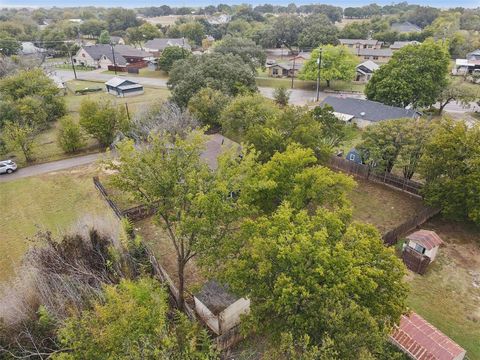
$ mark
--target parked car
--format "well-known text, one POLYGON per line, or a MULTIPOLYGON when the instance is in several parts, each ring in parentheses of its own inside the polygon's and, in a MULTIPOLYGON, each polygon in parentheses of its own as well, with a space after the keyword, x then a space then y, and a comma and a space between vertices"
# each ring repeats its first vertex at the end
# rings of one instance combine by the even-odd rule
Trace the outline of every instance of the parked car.
POLYGON ((11 160, 8 160, 4 161, 0 161, 0 174, 6 173, 9 174, 17 170, 17 164, 11 160))

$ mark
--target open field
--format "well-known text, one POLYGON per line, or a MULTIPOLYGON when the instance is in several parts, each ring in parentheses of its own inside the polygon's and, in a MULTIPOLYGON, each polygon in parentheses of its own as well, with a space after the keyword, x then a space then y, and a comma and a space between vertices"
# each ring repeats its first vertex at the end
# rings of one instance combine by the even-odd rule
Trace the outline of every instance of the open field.
POLYGON ((353 219, 371 224, 377 227, 382 234, 395 227, 412 217, 423 207, 421 200, 417 198, 397 190, 392 189, 386 186, 360 179, 356 179, 358 185, 351 193, 349 197, 352 203, 353 209, 353 219))
POLYGON ((84 216, 90 214, 97 216, 112 216, 112 212, 98 194, 93 185, 92 176, 99 172, 97 164, 84 167, 80 167, 64 171, 2 183, 0 183, 0 191, 2 202, 2 213, 0 220, 1 235, 0 240, 0 281, 7 279, 14 273, 14 268, 21 260, 22 256, 29 246, 29 240, 40 230, 47 229, 57 234, 67 229, 84 216))
POLYGON ((467 355, 470 360, 480 360, 480 228, 468 224, 445 221, 438 217, 424 224, 422 228, 433 230, 444 240, 445 245, 440 248, 439 253, 434 263, 432 263, 424 276, 411 273, 408 278, 411 288, 408 303, 410 307, 457 342, 467 350, 467 355))

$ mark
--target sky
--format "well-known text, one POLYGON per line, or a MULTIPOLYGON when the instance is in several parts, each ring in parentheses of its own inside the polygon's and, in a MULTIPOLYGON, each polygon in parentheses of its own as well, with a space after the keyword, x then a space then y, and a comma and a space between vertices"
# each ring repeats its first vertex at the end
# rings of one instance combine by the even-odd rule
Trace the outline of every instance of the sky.
MULTIPOLYGON (((375 2, 380 5, 392 4, 392 1, 353 0, 346 0, 302 1, 282 0, 272 1, 265 0, 241 1, 223 0, 218 1, 214 0, 169 0, 157 2, 149 0, 0 0, 0 7, 12 6, 19 7, 50 7, 55 6, 62 7, 85 6, 122 7, 129 8, 168 5, 174 7, 189 6, 194 7, 210 5, 215 5, 222 3, 231 5, 245 3, 255 5, 267 3, 283 5, 293 2, 298 5, 317 3, 329 4, 343 7, 352 6, 360 6, 375 2)), ((480 7, 480 0, 465 0, 460 3, 455 3, 450 0, 418 0, 408 2, 414 4, 426 5, 443 8, 460 6, 467 7, 480 7)))

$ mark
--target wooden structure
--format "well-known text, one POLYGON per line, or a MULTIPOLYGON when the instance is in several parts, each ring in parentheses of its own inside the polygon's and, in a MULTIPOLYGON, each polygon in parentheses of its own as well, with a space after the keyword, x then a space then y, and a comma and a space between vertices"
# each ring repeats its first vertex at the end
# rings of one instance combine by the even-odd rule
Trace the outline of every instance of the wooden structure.
POLYGON ((138 95, 143 94, 144 90, 143 85, 137 83, 123 78, 115 77, 105 83, 106 89, 109 94, 115 95, 119 97, 124 97, 138 95))

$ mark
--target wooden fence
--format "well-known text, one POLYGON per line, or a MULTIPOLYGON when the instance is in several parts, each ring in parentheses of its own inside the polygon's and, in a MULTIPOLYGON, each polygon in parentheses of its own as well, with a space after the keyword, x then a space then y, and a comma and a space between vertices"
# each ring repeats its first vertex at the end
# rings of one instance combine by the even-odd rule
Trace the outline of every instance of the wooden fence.
POLYGON ((113 200, 111 200, 106 190, 103 185, 100 181, 98 177, 93 177, 93 181, 95 186, 98 190, 102 196, 118 218, 120 219, 124 216, 123 215, 122 211, 121 211, 113 200))
POLYGON ((431 261, 429 257, 419 253, 415 250, 407 246, 404 250, 402 254, 402 259, 404 263, 408 269, 421 275, 424 275, 427 269, 427 268, 431 261))
POLYGON ((395 245, 398 239, 402 236, 415 229, 421 225, 434 216, 440 213, 441 209, 437 208, 429 208, 427 207, 418 213, 413 217, 400 225, 384 234, 382 238, 386 245, 395 245))
POLYGON ((385 184, 393 187, 402 191, 407 192, 416 196, 421 196, 421 191, 424 184, 411 180, 386 172, 379 173, 369 166, 364 164, 359 164, 337 156, 332 156, 329 161, 329 166, 333 168, 353 175, 367 180, 385 184))

